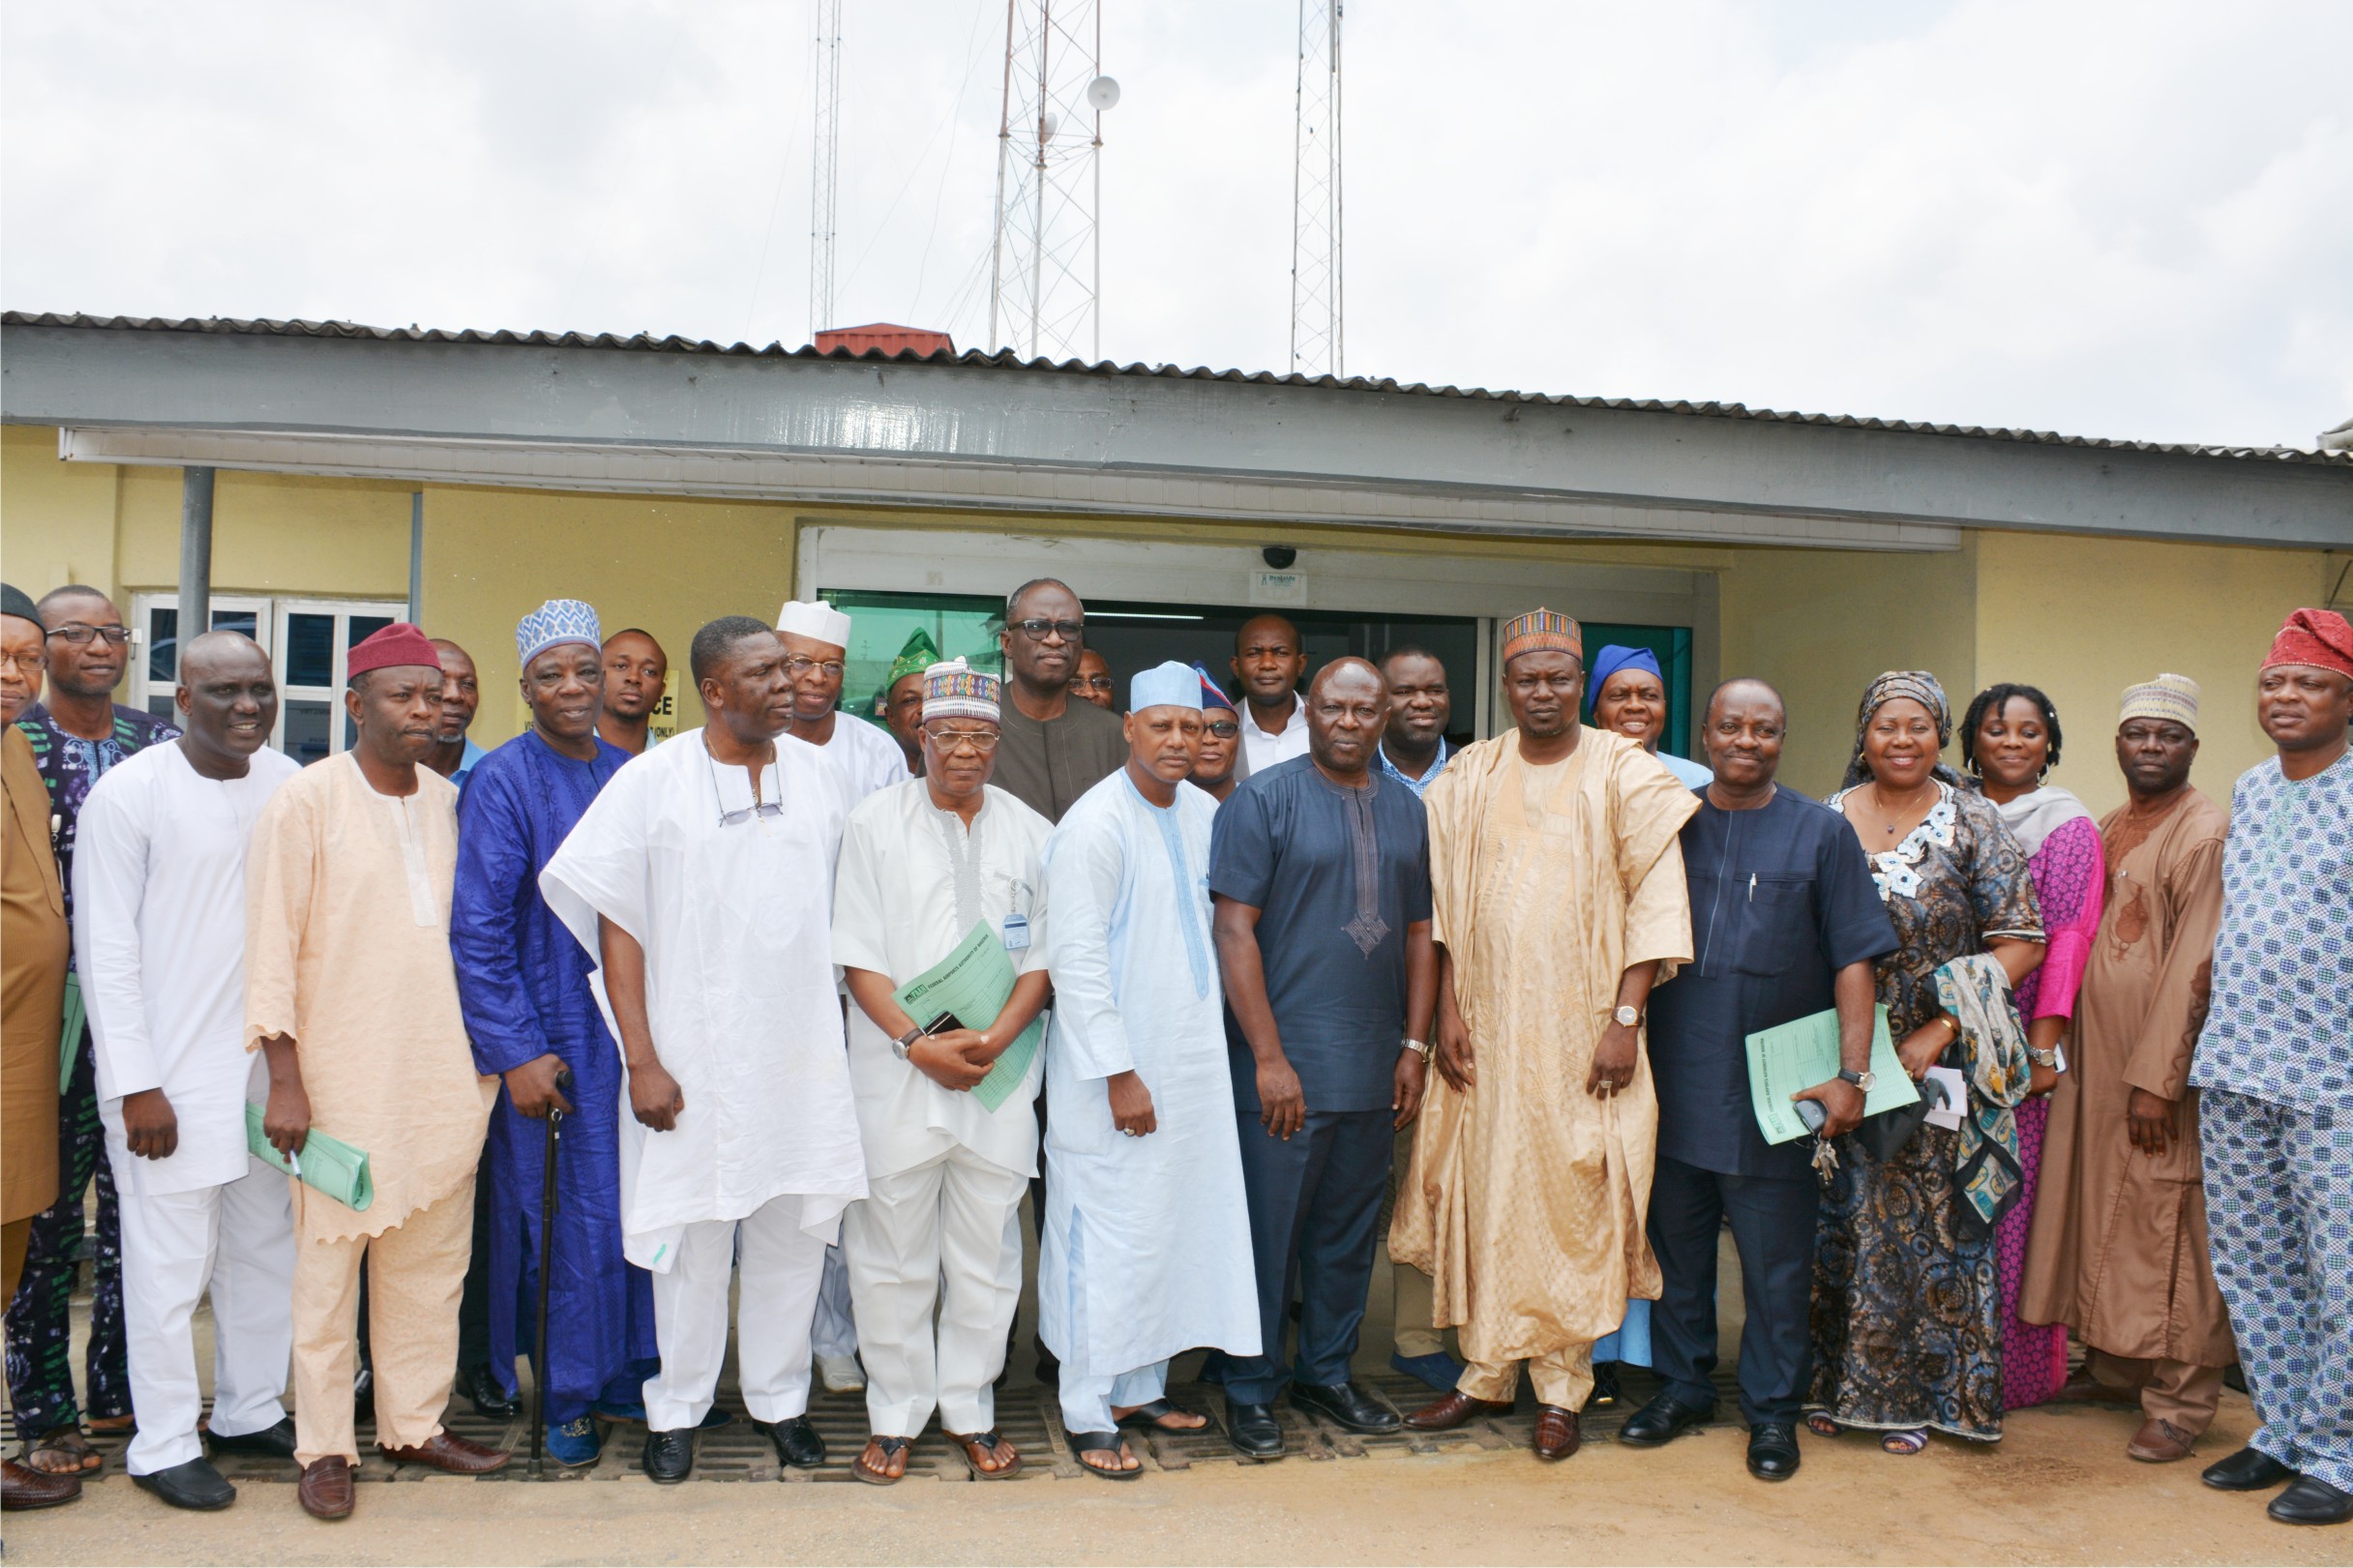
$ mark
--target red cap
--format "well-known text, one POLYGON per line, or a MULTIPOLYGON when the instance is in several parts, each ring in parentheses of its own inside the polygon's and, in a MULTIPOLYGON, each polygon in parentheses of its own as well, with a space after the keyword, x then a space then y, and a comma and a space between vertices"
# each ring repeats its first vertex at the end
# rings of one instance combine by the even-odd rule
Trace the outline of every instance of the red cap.
POLYGON ((384 667, 410 666, 439 667, 438 654, 421 629, 412 623, 396 622, 374 633, 349 650, 345 675, 352 676, 384 667))
POLYGON ((2353 677, 2353 627, 2343 615, 2327 609, 2300 608, 2292 612, 2276 638, 2262 667, 2291 665, 2317 666, 2353 677))

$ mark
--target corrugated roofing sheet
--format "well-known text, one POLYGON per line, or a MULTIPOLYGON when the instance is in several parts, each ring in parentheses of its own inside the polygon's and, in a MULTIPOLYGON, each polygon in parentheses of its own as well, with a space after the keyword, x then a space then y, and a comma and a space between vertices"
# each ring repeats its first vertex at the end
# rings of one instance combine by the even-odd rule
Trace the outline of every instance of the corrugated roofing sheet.
POLYGON ((1796 424, 1962 438, 2242 460, 2353 466, 2353 451, 2170 443, 2066 435, 2058 432, 1759 409, 1737 403, 1587 397, 1399 382, 1388 378, 1317 376, 1234 370, 1023 359, 1011 351, 931 354, 835 351, 720 343, 672 336, 593 334, 373 327, 346 322, 258 319, 133 317, 9 311, 0 313, 0 324, 54 327, 592 349, 745 357, 917 362, 1030 371, 1176 378, 1336 389, 1796 424))

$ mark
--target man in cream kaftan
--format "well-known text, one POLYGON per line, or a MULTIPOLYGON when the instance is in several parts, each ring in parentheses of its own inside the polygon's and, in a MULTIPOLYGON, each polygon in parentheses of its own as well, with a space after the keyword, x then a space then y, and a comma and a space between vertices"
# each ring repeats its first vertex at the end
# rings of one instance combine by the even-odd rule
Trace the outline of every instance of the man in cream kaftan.
MULTIPOLYGON (((1474 1053, 1470 1085, 1435 1080, 1415 1128, 1412 1169, 1398 1195, 1390 1243, 1396 1257, 1433 1275, 1437 1324, 1457 1326, 1468 1366, 1453 1394, 1409 1423, 1434 1429, 1458 1424, 1476 1405, 1511 1402, 1521 1361, 1531 1362, 1540 1403, 1569 1415, 1553 1458, 1575 1449, 1574 1415, 1590 1391, 1592 1345, 1620 1326, 1628 1298, 1657 1299, 1661 1279, 1644 1232, 1657 1116, 1648 1064, 1638 1052, 1616 1090, 1595 1081, 1596 1052, 1620 1009, 1622 975, 1652 963, 1665 969, 1691 957, 1689 903, 1677 834, 1700 803, 1635 743, 1587 727, 1564 757, 1538 767, 1525 760, 1520 729, 1463 750, 1427 792, 1433 885, 1433 934, 1447 958, 1453 1005, 1474 1053)), ((1541 633, 1531 657, 1561 660, 1564 681, 1583 673, 1541 633)), ((1531 724, 1511 684, 1514 641, 1506 639, 1506 692, 1525 729, 1531 724)), ((1575 729, 1572 706, 1554 727, 1575 729)))
MULTIPOLYGON (((836 1238, 843 1209, 867 1190, 827 933, 830 883, 844 821, 842 796, 818 750, 753 717, 748 724, 774 736, 759 766, 716 760, 710 729, 685 732, 625 765, 590 806, 540 877, 548 905, 599 962, 596 991, 635 1076, 641 1070, 611 991, 612 950, 600 940, 600 919, 641 948, 644 1021, 653 1050, 683 1099, 671 1125, 657 1131, 626 1100, 621 1109, 620 1182, 624 1256, 652 1273, 661 1373, 644 1384, 650 1473, 665 1481, 683 1479, 693 1460, 688 1437, 710 1408, 727 1346, 730 1272, 740 1231, 742 1286, 737 1351, 746 1408, 792 1463, 818 1463, 824 1450, 805 1422, 811 1368, 809 1330, 825 1247, 836 1238)), ((733 680, 749 666, 773 672, 784 659, 772 633, 756 621, 730 617, 721 666, 733 680)), ((705 668, 706 631, 696 640, 706 711, 723 698, 723 677, 705 668)))
POLYGON ((1189 783, 1190 754, 1169 760, 1172 805, 1149 801, 1132 774, 1154 771, 1138 733, 1161 708, 1190 708, 1198 749, 1199 679, 1188 666, 1169 664, 1136 677, 1129 721, 1131 761, 1076 801, 1045 845, 1045 873, 1054 916, 1046 946, 1057 1002, 1048 1054, 1048 1202, 1039 1281, 1042 1338, 1060 1359, 1060 1402, 1067 1430, 1078 1435, 1112 1433, 1115 1410, 1148 1406, 1162 1397, 1169 1358, 1196 1346, 1254 1356, 1261 1346, 1257 1294, 1206 879, 1214 802, 1189 783), (1117 1125, 1112 1081, 1131 1073, 1148 1091, 1154 1131, 1133 1135, 1117 1125))
POLYGON ((247 1105, 267 1095, 266 1066, 244 1050, 246 867, 253 827, 266 803, 301 767, 263 744, 276 701, 266 656, 243 637, 224 632, 188 651, 184 690, 198 688, 188 735, 139 753, 104 776, 84 803, 74 867, 77 943, 96 1060, 98 1093, 122 1213, 129 1370, 139 1424, 125 1459, 128 1470, 176 1506, 217 1507, 235 1494, 204 1461, 193 1313, 208 1288, 214 1301, 216 1378, 209 1435, 220 1447, 279 1428, 292 1340, 291 1296, 295 1251, 287 1181, 248 1150, 247 1105), (243 757, 221 743, 231 710, 211 693, 223 683, 241 695, 253 684, 243 757), (126 1136, 127 1098, 161 1116, 140 1115, 136 1144, 126 1136), (168 1150, 158 1157, 154 1126, 169 1121, 168 1150), (218 776, 242 760, 242 777, 218 776))

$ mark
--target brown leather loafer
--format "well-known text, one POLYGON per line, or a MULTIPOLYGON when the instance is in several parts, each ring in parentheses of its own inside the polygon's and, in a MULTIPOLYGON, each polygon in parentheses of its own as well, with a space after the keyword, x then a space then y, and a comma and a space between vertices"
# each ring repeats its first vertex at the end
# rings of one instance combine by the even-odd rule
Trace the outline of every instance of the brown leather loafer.
POLYGON ((1532 1444, 1534 1453, 1540 1460, 1557 1461, 1575 1455, 1581 1445, 1580 1416, 1574 1411, 1551 1405, 1538 1405, 1532 1444))
POLYGON ((1453 1430, 1477 1417, 1507 1412, 1510 1405, 1473 1398, 1457 1390, 1452 1390, 1431 1404, 1406 1416, 1403 1425, 1410 1430, 1427 1432, 1453 1430))
POLYGON ((354 1505, 354 1484, 352 1468, 348 1461, 339 1455, 317 1459, 304 1468, 298 1486, 298 1498, 304 1510, 313 1518, 325 1521, 344 1519, 352 1513, 354 1505))
POLYGON ((425 1444, 406 1448, 385 1448, 381 1451, 399 1463, 419 1464, 455 1474, 475 1475, 492 1472, 505 1467, 511 1457, 508 1452, 490 1448, 445 1431, 437 1434, 425 1444))
POLYGON ((2196 1439, 2161 1418, 2151 1418, 2145 1422, 2128 1445, 2126 1452, 2131 1460, 2156 1464, 2176 1462, 2190 1456, 2196 1439))
POLYGON ((12 1461, 0 1462, 0 1507, 10 1511, 27 1510, 57 1506, 76 1499, 82 1491, 81 1478, 75 1474, 44 1472, 12 1461))

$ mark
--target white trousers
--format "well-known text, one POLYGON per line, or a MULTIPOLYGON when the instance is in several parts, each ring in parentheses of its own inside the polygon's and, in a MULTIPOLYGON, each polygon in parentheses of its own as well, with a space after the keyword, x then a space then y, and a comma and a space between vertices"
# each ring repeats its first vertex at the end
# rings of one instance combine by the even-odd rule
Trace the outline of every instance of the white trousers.
POLYGON ((1135 1408, 1164 1397, 1169 1360, 1113 1375, 1084 1370, 1074 1373, 1070 1360, 1062 1360, 1058 1390, 1065 1430, 1074 1434, 1117 1432, 1114 1408, 1135 1408))
POLYGON ((712 1405, 728 1346, 730 1274, 740 1232, 741 1311, 736 1324, 739 1383, 751 1417, 763 1422, 782 1422, 806 1413, 811 1374, 810 1326, 827 1242, 802 1229, 803 1198, 789 1195, 771 1199, 740 1222, 704 1222, 687 1225, 670 1270, 651 1275, 661 1370, 642 1385, 647 1423, 654 1432, 693 1429, 712 1405))
POLYGON ((263 1432, 283 1420, 293 1334, 291 1304, 295 1254, 289 1188, 286 1177, 251 1157, 245 1176, 223 1185, 166 1195, 136 1196, 120 1163, 137 1158, 116 1150, 129 1380, 138 1425, 125 1457, 131 1474, 152 1474, 202 1456, 196 1428, 202 1405, 192 1322, 194 1309, 209 1287, 214 1315, 215 1396, 209 1430, 225 1437, 263 1432))
POLYGON ((849 1269, 846 1257, 849 1240, 849 1227, 845 1219, 844 1242, 826 1249, 811 1334, 813 1354, 820 1356, 856 1356, 860 1350, 859 1338, 854 1321, 849 1269))
POLYGON ((1007 1338, 1021 1293, 1023 1252, 1018 1210, 1028 1180, 958 1145, 919 1167, 869 1181, 869 1197, 849 1207, 845 1216, 845 1251, 866 1373, 870 1429, 875 1435, 913 1437, 921 1434, 936 1407, 948 1434, 977 1435, 994 1429, 993 1382, 1004 1365, 1007 1338))

